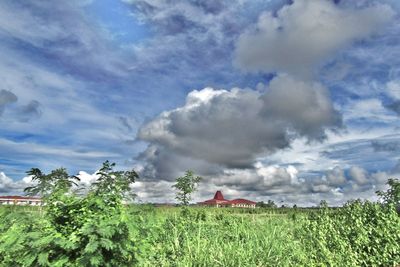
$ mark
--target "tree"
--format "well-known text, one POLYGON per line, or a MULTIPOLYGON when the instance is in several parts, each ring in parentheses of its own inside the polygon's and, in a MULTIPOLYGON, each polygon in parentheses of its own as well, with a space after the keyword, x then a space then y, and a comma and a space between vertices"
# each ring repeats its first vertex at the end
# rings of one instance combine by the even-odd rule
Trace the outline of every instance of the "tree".
POLYGON ((92 184, 92 192, 96 195, 102 195, 105 201, 104 197, 110 197, 114 199, 117 197, 119 202, 124 198, 131 197, 134 195, 130 190, 130 184, 134 183, 138 177, 138 174, 134 170, 126 171, 113 171, 114 166, 115 168, 115 163, 110 163, 107 159, 103 164, 102 168, 96 173, 100 177, 92 184))
POLYGON ((394 179, 390 178, 392 179, 388 179, 387 186, 388 184, 390 188, 386 191, 385 192, 381 191, 377 191, 376 194, 382 198, 385 203, 392 203, 396 205, 399 205, 400 203, 400 182, 398 179, 394 179))
POLYGON ((277 208, 277 206, 274 201, 270 200, 269 199, 267 203, 266 203, 262 201, 261 202, 257 202, 256 206, 258 207, 265 208, 277 208))
POLYGON ((75 176, 69 176, 65 168, 61 168, 54 170, 49 174, 44 174, 40 169, 36 168, 32 168, 31 170, 27 171, 27 174, 30 175, 32 180, 36 185, 29 187, 25 188, 24 192, 31 196, 39 195, 43 197, 48 197, 56 192, 61 192, 66 193, 72 185, 76 185, 76 181, 79 181, 79 178, 75 176))
POLYGON ((91 185, 87 194, 79 196, 72 188, 78 178, 74 176, 70 176, 64 168, 53 170, 50 174, 45 174, 36 168, 31 169, 28 173, 37 184, 25 189, 28 194, 35 195, 39 194, 43 197, 45 212, 43 219, 44 226, 30 239, 25 242, 30 248, 29 253, 21 251, 25 258, 20 261, 29 260, 30 264, 9 264, 9 266, 132 266, 137 262, 135 253, 139 248, 134 246, 133 233, 129 226, 126 208, 123 203, 126 194, 130 192, 130 184, 134 182, 138 176, 134 170, 128 171, 113 171, 115 164, 106 161, 97 173, 99 177, 96 182, 91 185))
POLYGON ((262 201, 256 203, 256 207, 265 208, 266 206, 266 204, 262 201))
POLYGON ((376 194, 382 198, 384 203, 388 204, 392 204, 394 205, 396 209, 398 214, 400 214, 400 182, 398 179, 394 179, 390 178, 392 179, 388 179, 387 185, 388 184, 390 188, 386 191, 385 192, 381 191, 376 191, 376 194))
POLYGON ((321 200, 319 204, 319 207, 322 208, 327 208, 328 206, 328 202, 325 200, 321 200))
POLYGON ((184 176, 176 178, 176 182, 172 187, 176 188, 178 191, 176 194, 176 198, 182 205, 186 206, 188 205, 190 200, 191 200, 191 194, 196 191, 198 183, 199 183, 202 178, 202 177, 198 176, 194 176, 194 175, 193 171, 189 170, 187 170, 184 176))
POLYGON ((277 208, 277 206, 273 200, 268 200, 267 204, 266 204, 268 208, 277 208))

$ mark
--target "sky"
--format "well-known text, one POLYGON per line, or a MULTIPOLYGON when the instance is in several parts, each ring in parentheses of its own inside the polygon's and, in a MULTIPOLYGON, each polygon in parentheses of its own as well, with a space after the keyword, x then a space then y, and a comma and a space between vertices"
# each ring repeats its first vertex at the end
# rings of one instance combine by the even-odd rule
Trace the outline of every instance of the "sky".
POLYGON ((216 190, 221 190, 226 198, 245 198, 257 201, 273 200, 279 205, 313 206, 325 199, 329 205, 339 205, 356 198, 376 200, 375 190, 386 190, 387 178, 400 178, 400 3, 396 0, 219 0, 122 0, 20 1, 4 0, 0 5, 0 195, 22 194, 22 189, 31 183, 25 172, 36 166, 46 173, 61 166, 80 176, 82 185, 88 185, 96 179, 96 172, 105 160, 116 162, 119 169, 135 169, 141 178, 132 186, 139 202, 174 202, 173 181, 190 169, 203 178, 193 198, 194 202, 211 198, 216 190))

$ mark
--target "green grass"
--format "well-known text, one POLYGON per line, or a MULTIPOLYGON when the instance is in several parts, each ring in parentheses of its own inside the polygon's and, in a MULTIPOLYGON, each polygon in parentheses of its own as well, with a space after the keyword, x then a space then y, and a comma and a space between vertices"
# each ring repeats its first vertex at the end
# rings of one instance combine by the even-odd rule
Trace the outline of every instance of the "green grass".
POLYGON ((304 254, 300 243, 295 237, 294 232, 299 224, 285 214, 272 215, 267 213, 244 213, 252 210, 242 210, 203 208, 190 208, 187 214, 182 215, 181 209, 173 208, 164 209, 157 208, 144 214, 134 208, 131 212, 142 218, 143 222, 136 222, 137 224, 146 223, 146 239, 151 244, 143 254, 153 256, 144 258, 141 263, 142 266, 290 266, 297 265, 304 254))
MULTIPOLYGON (((155 208, 150 205, 134 205, 127 207, 125 215, 128 221, 130 239, 134 241, 135 246, 132 252, 138 260, 137 266, 284 266, 396 266, 400 261, 400 234, 400 219, 394 210, 377 204, 367 203, 355 203, 339 209, 253 209, 210 208, 192 207, 185 209, 174 207, 163 207, 155 208)), ((31 224, 40 229, 44 211, 36 207, 12 207, 0 207, 0 258, 6 253, 5 244, 12 248, 11 239, 6 237, 7 233, 17 235, 19 231, 28 231, 31 224), (14 229, 18 225, 23 225, 22 230, 14 229)))

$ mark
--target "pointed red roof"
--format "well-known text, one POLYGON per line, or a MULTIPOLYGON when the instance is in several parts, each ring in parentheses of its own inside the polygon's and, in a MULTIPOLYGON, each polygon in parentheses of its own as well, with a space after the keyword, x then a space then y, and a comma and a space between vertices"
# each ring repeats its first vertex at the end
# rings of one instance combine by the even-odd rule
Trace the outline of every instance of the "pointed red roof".
POLYGON ((221 191, 218 190, 215 194, 214 197, 215 200, 225 200, 223 196, 221 191))
POLYGON ((215 194, 213 199, 210 199, 203 202, 199 202, 199 204, 211 205, 222 204, 228 203, 228 200, 224 199, 224 198, 221 191, 217 191, 215 194))
POLYGON ((199 202, 199 204, 208 205, 214 205, 218 204, 223 205, 232 205, 241 204, 254 205, 257 203, 246 199, 241 199, 243 198, 237 199, 231 200, 231 201, 224 198, 222 192, 218 190, 215 194, 213 199, 210 199, 203 202, 199 202))

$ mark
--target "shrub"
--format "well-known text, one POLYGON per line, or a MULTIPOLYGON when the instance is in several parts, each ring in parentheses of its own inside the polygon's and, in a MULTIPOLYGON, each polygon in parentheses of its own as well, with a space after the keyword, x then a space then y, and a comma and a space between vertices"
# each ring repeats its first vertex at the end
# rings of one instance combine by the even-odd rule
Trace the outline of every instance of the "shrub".
POLYGON ((332 210, 326 207, 322 209, 317 213, 312 213, 308 219, 304 221, 304 225, 300 231, 298 236, 302 241, 308 251, 306 261, 307 265, 330 266, 394 266, 400 262, 400 218, 397 213, 393 203, 382 204, 365 201, 355 200, 345 204, 343 208, 332 210))
POLYGON ((137 175, 135 171, 121 172, 113 172, 114 165, 106 161, 98 173, 99 178, 91 187, 87 195, 83 196, 76 195, 71 189, 78 177, 68 175, 65 169, 58 169, 47 175, 37 169, 33 169, 29 172, 38 183, 33 187, 27 188, 26 192, 35 194, 40 193, 43 197, 45 205, 45 213, 40 222, 28 220, 17 224, 5 224, 4 234, 0 238, 0 258, 4 266, 132 266, 136 261, 134 250, 134 244, 128 223, 125 207, 122 202, 129 189, 129 184, 135 181, 137 175))

